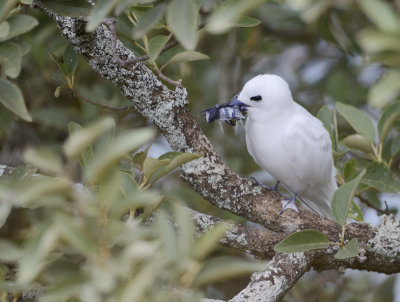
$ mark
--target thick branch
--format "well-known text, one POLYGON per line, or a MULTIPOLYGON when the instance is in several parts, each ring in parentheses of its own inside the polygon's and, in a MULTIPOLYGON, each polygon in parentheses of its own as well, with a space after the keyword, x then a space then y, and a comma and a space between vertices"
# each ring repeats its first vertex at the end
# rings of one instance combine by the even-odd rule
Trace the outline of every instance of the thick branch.
MULTIPOLYGON (((182 177, 205 198, 217 207, 228 210, 247 219, 258 223, 277 233, 290 233, 300 229, 315 229, 323 232, 332 241, 338 241, 340 226, 334 222, 302 208, 301 217, 291 211, 286 211, 283 215, 279 215, 280 211, 279 194, 268 191, 258 186, 251 180, 242 179, 223 164, 220 157, 187 109, 187 91, 180 86, 174 91, 169 90, 143 63, 134 64, 129 70, 117 64, 114 58, 114 50, 110 42, 111 36, 107 26, 101 25, 92 33, 85 33, 85 20, 59 16, 43 7, 40 1, 36 0, 33 5, 41 9, 56 21, 68 43, 74 46, 75 51, 83 55, 95 71, 115 84, 132 103, 136 110, 156 125, 166 138, 172 148, 179 151, 199 153, 202 157, 183 166, 182 177)), ((383 224, 380 228, 361 223, 349 225, 346 234, 347 239, 356 237, 365 247, 365 256, 344 261, 333 259, 334 249, 323 250, 314 255, 312 265, 320 270, 343 267, 370 270, 387 273, 400 272, 400 233, 399 220, 392 216, 383 216, 383 224)), ((134 54, 117 40, 115 50, 119 58, 134 59, 134 54)))

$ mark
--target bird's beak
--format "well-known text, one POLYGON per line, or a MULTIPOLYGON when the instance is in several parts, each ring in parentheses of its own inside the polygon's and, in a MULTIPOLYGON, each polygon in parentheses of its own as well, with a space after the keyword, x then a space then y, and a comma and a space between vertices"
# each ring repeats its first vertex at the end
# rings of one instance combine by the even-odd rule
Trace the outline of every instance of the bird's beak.
POLYGON ((238 100, 238 95, 237 95, 231 99, 229 103, 229 105, 235 106, 246 107, 251 107, 251 106, 244 103, 238 100))

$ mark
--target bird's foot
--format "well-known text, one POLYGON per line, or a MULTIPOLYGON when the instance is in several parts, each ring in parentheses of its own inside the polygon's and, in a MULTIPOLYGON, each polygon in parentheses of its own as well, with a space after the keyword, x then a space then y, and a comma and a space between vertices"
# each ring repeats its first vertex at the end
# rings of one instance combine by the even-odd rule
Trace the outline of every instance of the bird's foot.
POLYGON ((300 210, 297 205, 296 202, 297 193, 294 193, 292 197, 290 199, 286 198, 279 199, 282 204, 282 208, 279 214, 280 216, 285 210, 289 209, 289 208, 294 210, 299 216, 300 214, 300 210))
POLYGON ((280 182, 278 179, 277 182, 271 187, 261 183, 256 179, 254 177, 250 177, 250 179, 251 179, 258 185, 270 191, 273 191, 279 193, 278 189, 280 182))

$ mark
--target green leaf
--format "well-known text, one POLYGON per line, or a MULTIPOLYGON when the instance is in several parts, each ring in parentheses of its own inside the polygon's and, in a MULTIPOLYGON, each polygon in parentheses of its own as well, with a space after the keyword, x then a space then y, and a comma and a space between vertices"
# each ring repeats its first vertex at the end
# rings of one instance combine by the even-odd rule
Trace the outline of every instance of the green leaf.
POLYGON ((159 35, 154 37, 149 41, 149 59, 152 60, 156 60, 160 54, 163 48, 169 40, 171 36, 159 35))
POLYGON ((300 252, 317 249, 321 249, 329 247, 329 241, 327 237, 323 234, 315 230, 309 229, 294 233, 290 235, 280 242, 273 247, 276 252, 287 253, 291 253, 300 252))
POLYGON ((103 146, 101 150, 95 154, 86 171, 86 179, 89 183, 94 184, 117 162, 128 153, 133 151, 140 146, 152 139, 155 135, 155 131, 150 128, 140 128, 135 130, 129 131, 115 138, 103 146))
POLYGON ((87 148, 92 145, 97 138, 108 130, 112 129, 114 127, 115 123, 112 118, 107 117, 95 122, 89 126, 79 130, 76 124, 69 124, 69 128, 70 132, 72 132, 68 139, 65 142, 63 146, 66 156, 70 158, 75 157, 81 154, 87 148))
POLYGON ((140 38, 145 34, 160 20, 163 15, 165 8, 165 3, 161 3, 148 11, 140 18, 134 29, 133 34, 133 38, 136 40, 140 38))
POLYGON ((352 202, 349 211, 348 217, 357 221, 362 222, 364 221, 364 218, 361 210, 357 204, 353 201, 352 202))
MULTIPOLYGON (((11 212, 13 204, 12 205, 12 201, 6 198, 2 198, 1 202, 0 203, 0 228, 4 225, 11 212)), ((2 189, 0 186, 0 197, 1 195, 2 189)), ((8 193, 7 190, 6 190, 5 194, 7 197, 8 193)), ((1 262, 1 258, 0 260, 1 262)))
POLYGON ((74 75, 79 61, 80 55, 75 52, 72 46, 68 44, 66 48, 65 49, 63 57, 64 64, 66 65, 66 68, 69 75, 74 75))
POLYGON ((157 216, 157 228, 159 235, 157 237, 161 239, 165 252, 166 256, 168 256, 172 260, 178 260, 178 239, 176 234, 175 229, 171 222, 164 213, 159 213, 157 216))
POLYGON ((377 162, 373 162, 366 166, 366 174, 362 181, 362 183, 375 188, 382 192, 397 193, 400 189, 400 181, 394 179, 390 170, 384 165, 377 162))
POLYGON ((147 156, 149 150, 151 146, 150 144, 149 146, 147 146, 145 150, 138 152, 133 156, 132 161, 133 165, 140 170, 143 170, 143 164, 147 156))
POLYGON ((375 108, 382 108, 394 100, 400 93, 400 69, 391 69, 386 72, 383 75, 374 85, 369 91, 367 98, 368 100, 368 104, 375 108))
POLYGON ((220 223, 215 227, 211 230, 208 231, 199 238, 195 243, 193 250, 194 254, 193 256, 196 260, 200 260, 200 261, 204 259, 219 246, 219 242, 229 229, 230 228, 229 224, 225 223, 220 223))
POLYGON ((150 177, 159 169, 169 164, 170 162, 170 160, 169 159, 161 160, 150 157, 148 157, 144 160, 143 167, 143 172, 144 178, 143 182, 146 183, 147 183, 150 177))
POLYGON ((379 0, 358 0, 358 3, 363 11, 367 16, 380 30, 384 32, 395 33, 400 33, 400 21, 394 9, 387 3, 383 1, 379 0))
POLYGON ((179 62, 188 62, 192 61, 205 60, 210 58, 206 55, 196 51, 183 51, 173 56, 166 64, 161 67, 161 69, 164 69, 167 65, 179 62))
POLYGON ((360 110, 352 106, 337 102, 336 105, 338 111, 346 120, 353 128, 356 131, 364 136, 372 143, 374 142, 375 138, 375 129, 373 124, 370 118, 367 114, 360 110))
POLYGON ((391 145, 391 156, 394 157, 398 155, 400 151, 400 133, 393 141, 391 145))
POLYGON ((157 169, 157 171, 153 172, 149 179, 148 178, 149 183, 153 183, 160 178, 173 170, 178 167, 186 163, 195 159, 199 158, 199 155, 191 153, 173 152, 168 152, 159 157, 158 161, 159 160, 163 161, 168 160, 168 161, 167 165, 160 167, 162 168, 157 169))
POLYGON ((203 268, 198 275, 194 282, 194 286, 202 286, 206 284, 214 283, 227 278, 233 278, 238 277, 243 275, 247 275, 256 271, 260 271, 264 270, 268 267, 268 263, 264 261, 252 261, 240 258, 237 258, 224 256, 222 257, 216 257, 206 262, 203 268))
POLYGON ((356 171, 356 160, 353 158, 347 162, 344 167, 343 175, 345 179, 347 182, 351 180, 357 176, 356 171))
POLYGON ((345 259, 355 257, 358 255, 359 249, 358 239, 357 238, 353 238, 342 248, 334 255, 335 260, 336 259, 345 259))
POLYGON ((61 160, 57 153, 49 149, 43 148, 37 149, 29 148, 24 151, 24 161, 29 164, 30 164, 38 168, 47 174, 52 175, 63 175, 63 165, 61 160))
POLYGON ((400 47, 400 39, 399 34, 395 34, 383 33, 377 30, 369 28, 360 31, 357 35, 356 40, 368 54, 376 54, 380 52, 387 51, 398 51, 400 47))
POLYGON ((37 168, 36 167, 21 165, 17 167, 16 167, 8 178, 8 184, 20 184, 28 180, 37 172, 37 168))
POLYGON ((91 4, 85 0, 42 0, 41 3, 52 11, 60 15, 65 16, 73 17, 88 16, 92 8, 91 4))
POLYGON ((195 49, 197 43, 198 35, 197 31, 198 21, 198 12, 194 6, 191 1, 185 0, 173 0, 168 6, 166 15, 167 23, 176 38, 185 49, 190 50, 195 49))
POLYGON ((27 110, 25 104, 24 99, 19 87, 5 79, 0 78, 0 102, 8 109, 14 113, 21 118, 27 121, 33 121, 27 110))
POLYGON ((226 31, 237 23, 241 15, 254 8, 258 6, 265 1, 261 0, 249 0, 245 1, 237 0, 231 0, 229 1, 225 1, 211 14, 206 23, 207 23, 205 29, 209 32, 213 34, 218 34, 222 33, 226 31))
POLYGON ((0 23, 0 39, 3 38, 7 37, 9 33, 10 29, 10 26, 8 22, 6 21, 4 21, 0 23))
POLYGON ((22 253, 21 249, 17 247, 14 243, 5 239, 0 239, 0 262, 4 262, 9 263, 16 262, 22 257, 22 253))
POLYGON ((366 171, 367 170, 363 169, 358 176, 353 179, 349 182, 341 186, 334 194, 332 198, 331 205, 331 210, 334 218, 339 224, 343 226, 346 222, 351 204, 352 204, 353 198, 362 177, 365 175, 366 171))
POLYGON ((242 16, 232 25, 235 27, 254 27, 260 24, 261 22, 261 21, 255 18, 247 16, 242 16))
POLYGON ((338 146, 337 147, 338 141, 337 125, 336 116, 336 111, 324 105, 318 112, 317 114, 317 118, 324 124, 324 126, 330 135, 332 143, 333 150, 337 150, 338 146))
POLYGON ((93 8, 89 16, 88 15, 88 20, 86 26, 86 32, 90 32, 96 29, 96 28, 113 9, 121 0, 98 0, 93 7, 93 8))
POLYGON ((0 38, 0 42, 3 41, 8 40, 15 37, 20 35, 29 31, 33 28, 38 25, 38 22, 34 17, 26 15, 16 15, 6 19, 9 24, 9 32, 7 36, 3 38, 0 38))
POLYGON ((400 118, 400 101, 397 101, 397 102, 388 107, 383 113, 378 123, 378 133, 380 140, 381 143, 384 142, 388 132, 392 126, 394 122, 400 118))
POLYGON ((342 140, 342 143, 346 146, 351 149, 355 149, 363 152, 366 154, 370 154, 371 152, 371 144, 369 140, 363 136, 359 134, 351 134, 342 140))
POLYGON ((9 42, 8 43, 2 44, 0 46, 0 63, 4 64, 3 67, 6 75, 11 78, 17 78, 20 73, 21 69, 22 57, 23 54, 21 49, 17 43, 9 42))

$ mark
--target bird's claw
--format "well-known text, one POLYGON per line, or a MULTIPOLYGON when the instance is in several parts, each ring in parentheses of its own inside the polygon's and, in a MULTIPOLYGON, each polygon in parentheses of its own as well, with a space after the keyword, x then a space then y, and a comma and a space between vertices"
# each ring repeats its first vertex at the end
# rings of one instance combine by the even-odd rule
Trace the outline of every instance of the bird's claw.
POLYGON ((262 187, 270 191, 276 192, 279 193, 278 189, 280 182, 278 179, 277 182, 271 187, 261 183, 256 179, 254 177, 250 177, 250 179, 254 181, 257 185, 262 187))
POLYGON ((294 193, 292 197, 290 199, 284 198, 280 199, 280 201, 282 204, 282 208, 279 214, 280 216, 285 210, 290 209, 294 210, 299 215, 301 214, 300 210, 297 205, 296 202, 297 193, 294 193))

